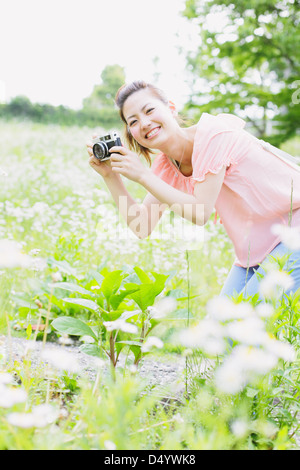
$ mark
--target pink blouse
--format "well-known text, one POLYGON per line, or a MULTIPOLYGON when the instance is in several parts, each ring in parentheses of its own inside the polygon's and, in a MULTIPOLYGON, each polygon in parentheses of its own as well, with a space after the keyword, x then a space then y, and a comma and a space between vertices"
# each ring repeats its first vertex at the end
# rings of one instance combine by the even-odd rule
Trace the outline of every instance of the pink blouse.
POLYGON ((288 224, 291 201, 291 190, 293 181, 293 199, 292 226, 300 226, 300 173, 265 149, 244 129, 245 123, 241 118, 228 114, 221 114, 214 116, 204 113, 198 122, 194 142, 192 161, 193 172, 191 176, 184 176, 164 153, 156 157, 152 165, 152 171, 163 180, 180 191, 193 194, 195 183, 204 181, 207 173, 218 173, 224 165, 227 168, 222 186, 214 208, 220 216, 225 229, 234 246, 236 257, 235 264, 245 267, 250 266, 255 266, 262 262, 266 256, 280 241, 279 237, 271 232, 271 227, 275 224, 288 224))

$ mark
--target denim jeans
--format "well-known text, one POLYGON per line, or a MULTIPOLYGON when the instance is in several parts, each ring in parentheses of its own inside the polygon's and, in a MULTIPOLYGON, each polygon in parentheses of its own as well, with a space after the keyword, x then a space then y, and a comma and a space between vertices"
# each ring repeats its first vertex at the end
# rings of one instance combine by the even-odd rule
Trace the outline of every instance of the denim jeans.
POLYGON ((252 296, 260 292, 259 286, 261 280, 261 276, 266 274, 264 268, 269 261, 271 257, 279 258, 285 255, 290 255, 284 267, 285 271, 293 270, 290 274, 294 282, 293 286, 284 292, 288 295, 300 288, 300 250, 294 251, 286 247, 283 243, 279 243, 269 254, 260 265, 253 267, 245 268, 235 265, 232 266, 221 292, 221 296, 225 295, 230 296, 243 292, 244 297, 252 296))

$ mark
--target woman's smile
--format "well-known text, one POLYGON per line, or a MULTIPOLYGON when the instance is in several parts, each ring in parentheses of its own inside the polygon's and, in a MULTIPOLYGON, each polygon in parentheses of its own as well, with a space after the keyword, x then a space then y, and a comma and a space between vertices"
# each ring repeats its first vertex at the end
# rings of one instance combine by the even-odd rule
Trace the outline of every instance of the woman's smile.
POLYGON ((160 131, 161 130, 161 126, 157 126, 157 127, 151 129, 145 136, 145 138, 149 140, 156 136, 160 131))

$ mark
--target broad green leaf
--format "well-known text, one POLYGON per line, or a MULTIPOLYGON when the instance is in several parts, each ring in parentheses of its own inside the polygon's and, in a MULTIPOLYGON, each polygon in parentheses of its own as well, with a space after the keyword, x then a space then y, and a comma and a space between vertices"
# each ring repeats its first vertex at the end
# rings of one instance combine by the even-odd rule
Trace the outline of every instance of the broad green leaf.
POLYGON ((27 308, 31 310, 35 310, 39 308, 38 307, 33 300, 23 298, 23 297, 17 294, 13 295, 12 294, 11 298, 18 306, 27 308))
POLYGON ((87 299, 77 298, 66 298, 62 299, 64 302, 83 307, 94 312, 98 312, 99 311, 99 307, 97 303, 93 301, 87 299))
POLYGON ((77 336, 90 336, 96 340, 98 339, 95 334, 90 327, 81 320, 70 317, 59 317, 52 322, 52 327, 61 333, 77 336))
POLYGON ((76 284, 65 282, 57 282, 49 285, 55 288, 58 288, 66 290, 73 292, 80 293, 83 295, 86 295, 93 296, 93 293, 90 291, 76 284))
POLYGON ((99 347, 95 344, 84 344, 79 347, 80 351, 88 355, 96 357, 100 357, 101 355, 101 351, 99 347))
POLYGON ((134 270, 138 276, 142 283, 150 283, 154 281, 139 267, 137 265, 134 269, 134 270))
POLYGON ((107 300, 108 301, 109 301, 111 296, 115 294, 120 287, 122 282, 125 277, 127 277, 127 273, 124 274, 121 270, 115 270, 110 273, 106 274, 106 275, 102 282, 101 286, 101 290, 107 300))
POLYGON ((112 295, 109 300, 112 307, 112 308, 116 310, 124 299, 132 293, 136 291, 138 289, 127 289, 121 291, 117 294, 112 295))
POLYGON ((165 283, 162 278, 152 283, 147 283, 139 285, 140 284, 129 283, 124 286, 128 289, 136 289, 136 291, 131 294, 131 298, 135 301, 142 311, 146 311, 147 307, 152 306, 157 295, 159 295, 162 291, 164 289, 165 283))
POLYGON ((126 345, 135 346, 141 347, 143 343, 137 341, 133 341, 127 340, 129 341, 119 341, 115 343, 118 344, 122 344, 126 345))
POLYGON ((54 258, 50 257, 47 261, 50 266, 53 267, 53 266, 58 267, 61 272, 72 275, 77 279, 78 279, 78 274, 75 268, 74 268, 66 261, 65 260, 61 261, 55 260, 54 258))

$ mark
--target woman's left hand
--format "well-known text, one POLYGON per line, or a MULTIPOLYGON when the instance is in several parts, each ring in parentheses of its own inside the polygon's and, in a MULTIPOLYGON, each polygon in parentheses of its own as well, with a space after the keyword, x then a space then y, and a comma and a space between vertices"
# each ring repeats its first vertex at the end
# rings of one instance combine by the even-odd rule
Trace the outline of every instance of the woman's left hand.
POLYGON ((115 146, 110 149, 111 156, 110 159, 112 171, 120 174, 133 181, 140 183, 142 177, 147 170, 143 164, 138 156, 133 152, 122 146, 115 146))

